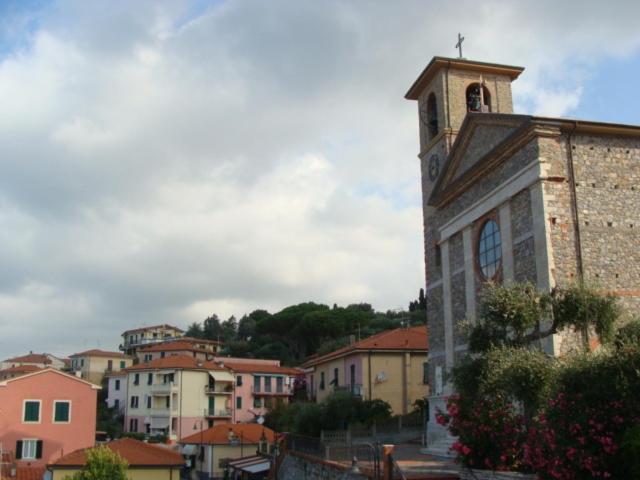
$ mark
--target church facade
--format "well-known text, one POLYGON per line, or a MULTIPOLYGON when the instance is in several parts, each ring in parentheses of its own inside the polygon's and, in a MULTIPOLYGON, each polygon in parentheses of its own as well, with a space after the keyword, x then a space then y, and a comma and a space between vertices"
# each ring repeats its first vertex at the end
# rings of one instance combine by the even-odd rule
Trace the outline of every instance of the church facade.
MULTIPOLYGON (((479 293, 485 282, 531 282, 544 291, 583 278, 601 290, 615 294, 629 313, 640 314, 640 127, 514 114, 510 83, 518 78, 524 68, 457 59, 434 57, 408 91, 405 98, 418 102, 423 203, 424 246, 426 271, 427 316, 430 344, 429 354, 430 412, 428 439, 432 445, 447 435, 435 421, 436 410, 445 408, 446 397, 453 392, 447 373, 467 349, 463 323, 475 321, 479 293)), ((544 347, 548 353, 558 355, 575 347, 575 336, 556 335, 546 340, 544 347)))

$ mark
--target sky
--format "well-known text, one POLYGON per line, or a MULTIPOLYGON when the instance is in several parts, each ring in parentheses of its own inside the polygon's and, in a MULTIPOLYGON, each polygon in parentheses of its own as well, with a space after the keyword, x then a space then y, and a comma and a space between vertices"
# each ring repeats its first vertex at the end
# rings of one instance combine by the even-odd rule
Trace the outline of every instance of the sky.
POLYGON ((424 284, 417 106, 402 97, 433 55, 454 56, 458 31, 464 35, 465 58, 524 66, 526 70, 513 85, 515 112, 640 124, 640 102, 636 86, 640 71, 640 2, 563 1, 297 0, 96 1, 2 0, 0 10, 0 357, 5 358, 34 350, 66 355, 89 348, 117 349, 122 330, 165 322, 183 327, 215 313, 223 319, 262 307, 273 312, 304 300, 339 305, 366 301, 379 310, 406 308, 424 284))

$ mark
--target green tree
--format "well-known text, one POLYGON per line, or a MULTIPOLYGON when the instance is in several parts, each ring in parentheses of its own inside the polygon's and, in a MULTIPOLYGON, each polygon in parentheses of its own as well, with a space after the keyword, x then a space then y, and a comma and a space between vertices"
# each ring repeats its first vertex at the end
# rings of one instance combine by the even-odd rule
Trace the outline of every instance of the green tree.
POLYGON ((127 480, 127 471, 128 465, 126 461, 117 453, 105 446, 100 446, 86 450, 86 462, 82 470, 76 473, 71 477, 66 477, 66 480, 127 480))

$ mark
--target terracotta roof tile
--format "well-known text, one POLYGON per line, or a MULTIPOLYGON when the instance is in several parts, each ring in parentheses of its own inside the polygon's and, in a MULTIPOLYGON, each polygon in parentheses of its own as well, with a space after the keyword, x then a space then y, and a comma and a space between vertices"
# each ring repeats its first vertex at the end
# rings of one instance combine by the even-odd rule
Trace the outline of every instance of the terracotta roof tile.
POLYGON ((41 370, 41 368, 37 366, 33 365, 21 365, 0 370, 0 380, 25 374, 41 370))
POLYGON ((244 373, 268 373, 288 375, 299 375, 303 373, 300 369, 267 364, 226 361, 222 360, 224 366, 229 368, 235 372, 244 373))
POLYGON ((132 357, 126 355, 120 352, 106 351, 98 349, 92 349, 85 351, 81 352, 70 355, 71 358, 84 357, 102 357, 117 358, 128 359, 132 357))
POLYGON ((310 358, 303 364, 303 367, 308 367, 357 351, 382 350, 423 350, 428 351, 428 336, 426 326, 416 326, 418 327, 402 328, 385 331, 362 340, 351 345, 346 346, 326 354, 310 358))
MULTIPOLYGON (((129 438, 123 438, 106 444, 107 447, 121 456, 127 461, 130 467, 173 466, 183 466, 185 462, 181 454, 167 447, 150 444, 137 440, 129 438)), ((73 452, 48 465, 51 467, 66 467, 81 466, 85 464, 86 460, 86 453, 88 449, 81 449, 73 452)))
POLYGON ((53 362, 44 354, 35 354, 31 353, 23 356, 14 357, 9 359, 4 360, 4 362, 33 363, 38 363, 49 364, 53 362))
POLYGON ((258 444, 263 433, 263 431, 269 443, 275 442, 275 432, 267 427, 257 424, 221 424, 181 439, 179 443, 185 444, 190 443, 217 444, 230 444, 229 433, 231 430, 237 439, 242 439, 242 444, 258 444))
POLYGON ((132 366, 126 369, 128 371, 144 370, 170 368, 177 369, 211 370, 223 371, 228 370, 227 368, 221 366, 216 362, 197 359, 187 355, 174 355, 156 359, 149 362, 140 363, 132 366))

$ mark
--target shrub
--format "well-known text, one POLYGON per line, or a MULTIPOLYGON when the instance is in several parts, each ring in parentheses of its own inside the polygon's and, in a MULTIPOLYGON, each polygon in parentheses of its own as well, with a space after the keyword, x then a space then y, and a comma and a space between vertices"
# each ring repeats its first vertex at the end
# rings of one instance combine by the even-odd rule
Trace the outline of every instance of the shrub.
POLYGON ((66 480, 127 480, 127 471, 128 465, 126 461, 117 453, 105 446, 100 446, 87 450, 86 457, 87 458, 85 466, 71 477, 66 477, 66 480))

